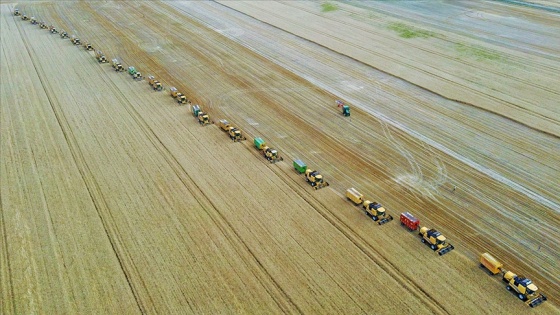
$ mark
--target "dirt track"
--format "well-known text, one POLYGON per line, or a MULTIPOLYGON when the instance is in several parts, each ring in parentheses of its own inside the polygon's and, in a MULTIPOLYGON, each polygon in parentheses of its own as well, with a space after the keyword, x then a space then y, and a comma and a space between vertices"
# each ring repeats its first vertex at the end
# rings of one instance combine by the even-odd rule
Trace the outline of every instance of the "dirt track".
MULTIPOLYGON (((549 295, 559 291, 559 140, 499 116, 449 100, 214 3, 198 2, 174 2, 170 5, 151 2, 55 3, 19 4, 19 9, 79 35, 107 54, 160 79, 166 87, 174 86, 208 110, 214 120, 225 118, 242 128, 249 137, 261 136, 284 156, 286 161, 270 166, 247 141, 233 144, 217 126, 200 127, 185 106, 178 106, 166 92, 152 92, 146 81, 136 82, 95 61, 92 54, 11 15, 12 6, 2 4, 1 165, 2 239, 1 274, 2 309, 4 313, 206 312, 267 313, 404 313, 525 312, 528 308, 477 266, 477 253, 488 250, 498 256, 514 271, 528 275, 549 295), (395 218, 403 210, 414 212, 425 224, 440 229, 457 249, 441 258, 395 222, 379 227, 341 196, 350 185, 383 203, 395 218), (300 158, 323 173, 332 186, 315 192, 289 166, 292 158, 300 158), (352 118, 340 117, 333 102, 337 97, 352 101, 352 118), (372 107, 371 94, 373 90, 379 103, 372 107)), ((545 313, 557 312, 557 296, 538 308, 545 313)), ((316 4, 299 2, 291 8, 305 12, 316 4)))

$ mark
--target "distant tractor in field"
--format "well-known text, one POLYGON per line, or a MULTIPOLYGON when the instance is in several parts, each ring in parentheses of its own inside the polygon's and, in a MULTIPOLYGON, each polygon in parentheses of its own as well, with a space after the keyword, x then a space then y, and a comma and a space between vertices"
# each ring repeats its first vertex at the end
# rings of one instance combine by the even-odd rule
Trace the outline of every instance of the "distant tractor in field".
POLYGON ((14 16, 20 16, 20 12, 19 9, 15 9, 14 12, 14 16))
POLYGON ((339 100, 336 100, 336 103, 339 109, 341 109, 342 114, 346 117, 350 116, 350 107, 343 102, 339 100))

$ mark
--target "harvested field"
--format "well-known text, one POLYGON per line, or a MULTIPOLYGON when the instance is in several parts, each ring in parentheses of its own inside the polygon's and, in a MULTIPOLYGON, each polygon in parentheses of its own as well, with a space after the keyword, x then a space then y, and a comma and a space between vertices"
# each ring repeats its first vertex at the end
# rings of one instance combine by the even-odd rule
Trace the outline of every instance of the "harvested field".
MULTIPOLYGON (((428 2, 367 2, 259 1, 91 1, 1 3, 0 166, 1 235, 0 240, 0 312, 5 314, 174 313, 381 313, 460 314, 471 313, 527 313, 528 307, 507 291, 498 276, 490 277, 478 264, 478 254, 487 250, 502 260, 507 268, 532 279, 549 298, 537 312, 551 314, 559 312, 560 272, 560 127, 557 102, 559 94, 560 16, 553 12, 509 1, 454 4, 444 1, 435 11, 426 6, 428 2), (93 58, 95 53, 12 15, 15 7, 86 41, 107 55, 158 79, 166 89, 162 92, 152 91, 146 80, 136 81, 93 58), (456 249, 441 257, 422 244, 418 235, 399 226, 398 215, 405 210, 414 213, 423 223, 444 233, 456 249), (195 104, 200 104, 214 121, 225 118, 243 131, 248 140, 233 143, 217 125, 199 126, 188 105, 179 105, 168 94, 173 85, 195 104), (343 196, 349 186, 382 203, 396 220, 380 227, 343 196), (331 186, 314 191, 290 164, 297 157, 322 173, 331 186), (252 145, 253 137, 262 137, 284 157, 283 161, 270 165, 252 145), (352 108, 351 117, 342 117, 334 100, 344 99, 352 108)), ((546 7, 548 1, 532 1, 546 7)))

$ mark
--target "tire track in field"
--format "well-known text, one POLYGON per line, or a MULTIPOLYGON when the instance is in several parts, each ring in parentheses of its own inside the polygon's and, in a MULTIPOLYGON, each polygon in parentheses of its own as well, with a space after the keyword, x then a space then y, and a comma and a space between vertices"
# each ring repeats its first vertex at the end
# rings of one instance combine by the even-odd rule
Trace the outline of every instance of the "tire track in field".
POLYGON ((244 259, 247 265, 257 265, 259 273, 257 276, 261 284, 267 291, 277 304, 277 306, 285 312, 290 312, 294 310, 301 314, 303 312, 276 281, 265 267, 257 256, 239 234, 233 226, 222 213, 218 211, 215 203, 194 180, 191 175, 187 172, 157 134, 146 121, 142 115, 138 112, 112 80, 105 72, 104 75, 107 79, 106 82, 110 82, 114 92, 118 97, 121 104, 125 104, 125 109, 141 129, 146 137, 153 145, 165 160, 167 164, 181 181, 186 189, 195 197, 204 210, 223 234, 232 236, 235 238, 227 238, 235 248, 241 247, 241 251, 238 250, 240 258, 246 258, 248 253, 251 261, 244 259))
MULTIPOLYGON (((2 304, 0 309, 8 313, 10 308, 13 314, 16 314, 16 304, 12 302, 15 296, 14 291, 14 287, 12 274, 13 274, 10 257, 9 245, 6 226, 6 220, 4 208, 4 204, 2 198, 2 193, 0 188, 0 214, 1 228, 0 232, 2 239, 2 255, 0 256, 1 282, 2 283, 0 296, 5 303, 0 303, 2 304)), ((6 65, 10 62, 6 59, 7 53, 4 52, 6 48, 1 38, 2 43, 0 45, 2 52, 0 55, 1 59, 0 64, 6 65)), ((2 105, 0 109, 0 123, 4 123, 4 112, 3 108, 9 108, 5 105, 2 105)), ((10 77, 10 69, 8 68, 3 70, 4 77, 10 77)), ((5 135, 0 136, 0 148, 4 147, 5 135)), ((0 176, 0 187, 4 187, 5 176, 0 176)), ((12 12, 13 7, 6 5, 0 5, 1 8, 9 7, 9 12, 12 12)), ((0 169, 0 175, 2 175, 3 166, 0 169)), ((2 24, 4 24, 3 17, 0 17, 2 20, 2 24)), ((19 18, 14 16, 13 19, 15 20, 19 18)), ((13 151, 9 153, 13 156, 13 151)), ((6 86, 4 82, 3 84, 4 88, 6 86)), ((1 153, 4 155, 5 151, 1 153)), ((0 96, 1 99, 4 96, 0 96)))
MULTIPOLYGON (((183 183, 188 190, 196 196, 199 202, 204 201, 208 203, 215 210, 215 205, 186 172, 153 131, 128 101, 123 100, 124 95, 121 92, 110 79, 108 79, 111 83, 115 91, 123 103, 127 105, 126 109, 132 117, 142 129, 147 137, 151 141, 183 183), (195 189, 188 185, 184 176, 187 176, 189 181, 197 188, 195 189)), ((265 287, 281 309, 285 311, 295 310, 299 313, 303 313, 298 307, 275 281, 264 267, 260 261, 232 227, 222 214, 217 211, 212 211, 206 210, 210 207, 204 207, 204 208, 216 224, 225 235, 234 235, 239 243, 244 247, 245 253, 249 253, 261 274, 259 276, 261 284, 265 287), (273 285, 271 285, 262 279, 268 279, 273 285), (218 213, 218 217, 213 213, 218 213)), ((134 47, 133 43, 127 44, 128 38, 112 25, 108 24, 105 19, 98 17, 99 13, 89 7, 81 7, 92 14, 92 18, 102 25, 108 30, 113 30, 112 33, 115 38, 119 38, 128 47, 134 47)), ((165 68, 160 63, 151 57, 148 57, 136 48, 133 55, 146 61, 149 60, 150 68, 165 68)), ((133 281, 129 280, 130 285, 133 286, 133 281)), ((249 262, 245 260, 248 265, 254 265, 249 262)), ((136 300, 142 300, 138 296, 136 300)), ((239 257, 246 257, 244 254, 239 257)), ((125 79, 129 79, 127 75, 125 79)))
POLYGON ((56 98, 56 94, 51 88, 46 75, 37 59, 36 55, 26 36, 20 30, 19 31, 24 43, 26 49, 31 59, 33 66, 48 99, 51 108, 59 126, 78 169, 81 177, 87 189, 98 216, 104 228, 106 236, 110 242, 113 252, 128 283, 128 285, 135 299, 139 311, 145 315, 146 309, 139 299, 137 290, 133 285, 131 279, 133 273, 139 273, 138 269, 129 270, 126 266, 125 261, 133 261, 126 250, 121 251, 117 248, 125 248, 118 236, 120 234, 114 232, 118 230, 114 224, 114 220, 110 214, 107 203, 104 199, 100 188, 79 147, 78 142, 73 133, 70 125, 61 108, 59 108, 56 98))

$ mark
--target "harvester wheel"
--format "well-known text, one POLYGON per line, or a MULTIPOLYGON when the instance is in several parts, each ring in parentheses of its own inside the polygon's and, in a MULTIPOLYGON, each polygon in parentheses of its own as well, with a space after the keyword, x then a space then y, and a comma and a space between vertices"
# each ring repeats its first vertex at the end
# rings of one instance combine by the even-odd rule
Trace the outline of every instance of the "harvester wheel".
POLYGON ((526 301, 527 299, 524 295, 520 293, 519 295, 518 293, 518 298, 523 301, 526 301))
POLYGON ((510 291, 513 289, 508 285, 507 284, 506 288, 509 292, 510 291))
POLYGON ((426 240, 422 238, 421 241, 423 243, 427 242, 426 241, 426 240))
POLYGON ((431 246, 430 244, 430 247, 432 250, 436 250, 436 246, 432 244, 431 246))
POLYGON ((378 221, 378 217, 374 216, 372 216, 373 221, 378 221))

